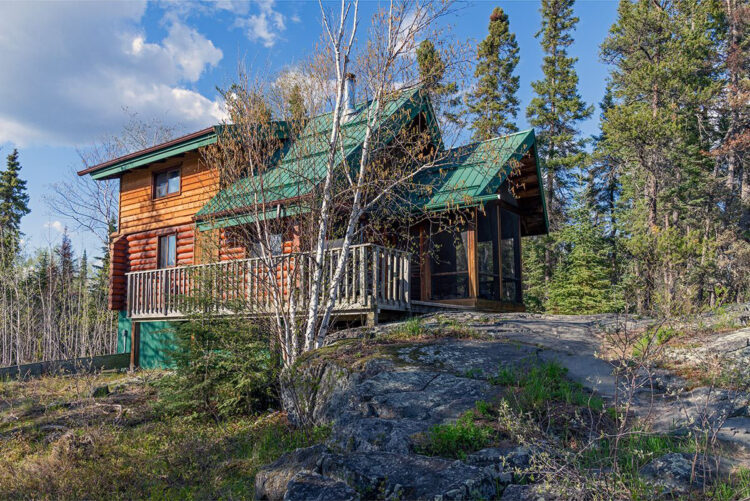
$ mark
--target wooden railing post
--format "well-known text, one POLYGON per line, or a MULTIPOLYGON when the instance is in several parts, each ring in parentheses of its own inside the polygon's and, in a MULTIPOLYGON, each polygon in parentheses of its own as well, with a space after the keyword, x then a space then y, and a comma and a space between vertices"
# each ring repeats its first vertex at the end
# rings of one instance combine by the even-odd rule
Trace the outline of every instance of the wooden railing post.
POLYGON ((380 251, 378 247, 374 246, 372 251, 373 267, 373 271, 372 275, 373 279, 372 288, 373 308, 377 309, 379 302, 379 259, 380 251))
MULTIPOLYGON (((190 295, 196 292, 212 294, 215 300, 212 308, 221 313, 227 313, 225 306, 229 301, 244 300, 246 309, 266 312, 277 306, 272 287, 280 287, 281 293, 279 300, 283 303, 290 300, 293 293, 299 299, 296 309, 306 309, 312 285, 314 258, 310 252, 276 256, 271 265, 275 269, 270 269, 258 258, 126 273, 126 310, 129 317, 137 319, 181 316, 189 305, 190 295)), ((337 290, 336 308, 351 310, 371 309, 374 319, 382 306, 408 308, 410 301, 410 256, 407 252, 371 244, 359 244, 350 247, 347 263, 337 290)), ((337 262, 343 249, 328 249, 320 264, 324 282, 331 288, 337 262)))

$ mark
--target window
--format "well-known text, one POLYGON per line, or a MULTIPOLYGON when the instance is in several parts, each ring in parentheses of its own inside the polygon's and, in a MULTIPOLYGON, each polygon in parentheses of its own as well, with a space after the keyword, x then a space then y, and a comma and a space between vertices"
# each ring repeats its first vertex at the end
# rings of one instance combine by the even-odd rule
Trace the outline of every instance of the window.
POLYGON ((154 178, 153 198, 156 199, 179 193, 180 189, 180 169, 178 168, 156 174, 154 178))
POLYGON ((174 267, 176 263, 176 233, 159 237, 158 248, 158 268, 174 267))
MULTIPOLYGON (((271 256, 281 255, 283 250, 283 239, 281 234, 268 234, 268 240, 270 244, 270 249, 271 256)), ((264 257, 264 244, 259 241, 252 244, 252 248, 250 249, 250 253, 252 257, 264 257)))

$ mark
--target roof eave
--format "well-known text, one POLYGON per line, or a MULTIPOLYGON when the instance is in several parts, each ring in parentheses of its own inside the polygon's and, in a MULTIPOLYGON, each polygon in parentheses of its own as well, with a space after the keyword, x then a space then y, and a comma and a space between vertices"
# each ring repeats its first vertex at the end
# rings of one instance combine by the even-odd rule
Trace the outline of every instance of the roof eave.
POLYGON ((112 160, 108 161, 78 172, 79 176, 90 174, 93 180, 101 180, 116 177, 128 170, 136 168, 199 148, 216 142, 217 138, 216 127, 210 127, 186 136, 112 160))

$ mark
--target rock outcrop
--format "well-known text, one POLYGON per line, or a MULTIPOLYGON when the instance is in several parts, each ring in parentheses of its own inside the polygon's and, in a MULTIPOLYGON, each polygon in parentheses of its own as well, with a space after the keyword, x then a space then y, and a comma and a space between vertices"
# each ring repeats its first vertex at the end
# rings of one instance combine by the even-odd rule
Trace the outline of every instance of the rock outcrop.
MULTIPOLYGON (((331 425, 331 436, 324 445, 293 451, 260 470, 256 479, 256 498, 273 500, 328 499, 506 499, 565 499, 538 486, 522 485, 531 477, 519 474, 533 462, 534 450, 521 446, 491 447, 468 454, 462 461, 417 454, 417 437, 439 424, 456 420, 480 401, 496 401, 502 390, 492 379, 502 367, 522 367, 552 359, 568 369, 568 376, 606 399, 615 393, 612 365, 596 356, 601 340, 596 331, 607 320, 599 316, 571 318, 521 314, 501 315, 458 313, 448 315, 451 324, 473 329, 477 335, 466 339, 442 337, 410 343, 377 343, 375 338, 390 327, 346 331, 334 342, 306 356, 282 377, 282 400, 291 422, 301 425, 331 425), (366 343, 356 337, 356 333, 369 339, 366 343)), ((673 466, 675 484, 663 487, 676 492, 681 488, 684 456, 664 457, 643 470, 644 477, 665 475, 663 469, 673 466)), ((664 395, 663 404, 669 407, 669 396, 685 382, 666 372, 651 386, 664 395)), ((721 409, 732 420, 748 419, 746 405, 727 400, 721 409)), ((446 320, 433 315, 422 322, 425 329, 440 329, 446 320)), ((675 429, 673 420, 664 429, 675 429)), ((692 389, 698 399, 701 389, 692 389)))

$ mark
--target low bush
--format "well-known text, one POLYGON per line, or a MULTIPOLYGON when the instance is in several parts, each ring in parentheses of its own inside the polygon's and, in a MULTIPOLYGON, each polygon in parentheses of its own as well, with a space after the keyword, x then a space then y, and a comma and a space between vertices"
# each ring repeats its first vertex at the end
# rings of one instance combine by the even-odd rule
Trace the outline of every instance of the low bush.
POLYGON ((245 319, 234 316, 218 318, 207 316, 195 316, 175 327, 175 343, 168 353, 174 367, 173 373, 159 380, 160 395, 159 408, 170 415, 209 416, 217 421, 234 415, 255 414, 277 406, 278 367, 277 358, 270 348, 269 339, 245 319))

